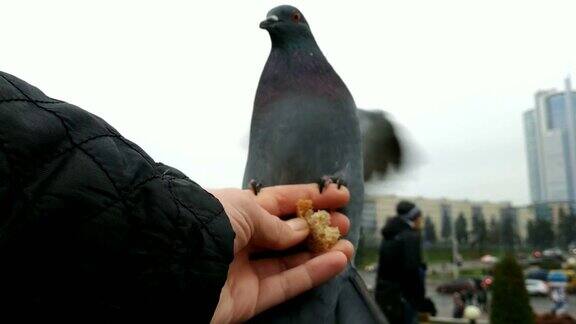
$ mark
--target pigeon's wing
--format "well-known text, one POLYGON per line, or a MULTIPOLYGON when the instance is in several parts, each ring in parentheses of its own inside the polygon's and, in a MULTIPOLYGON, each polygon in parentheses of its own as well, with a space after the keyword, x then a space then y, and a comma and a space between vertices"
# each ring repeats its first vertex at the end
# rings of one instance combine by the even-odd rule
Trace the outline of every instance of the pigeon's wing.
POLYGON ((357 111, 362 138, 364 165, 364 180, 368 180, 374 175, 382 177, 386 174, 390 167, 399 168, 403 161, 403 153, 402 144, 395 130, 394 126, 382 111, 371 111, 359 109, 357 111))

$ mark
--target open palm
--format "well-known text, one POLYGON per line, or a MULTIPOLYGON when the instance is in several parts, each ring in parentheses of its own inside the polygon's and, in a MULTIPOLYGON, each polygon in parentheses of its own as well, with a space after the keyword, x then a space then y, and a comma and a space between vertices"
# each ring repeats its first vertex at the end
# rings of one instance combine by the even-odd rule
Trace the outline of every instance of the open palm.
MULTIPOLYGON (((312 199, 317 208, 334 209, 344 206, 350 197, 346 188, 337 189, 336 185, 330 186, 320 195, 316 185, 288 185, 265 188, 256 196, 247 190, 227 189, 212 192, 222 202, 236 234, 234 245, 234 259, 230 266, 227 280, 222 290, 219 303, 212 320, 213 323, 224 323, 244 321, 273 306, 279 304, 332 278, 342 271, 353 254, 353 248, 350 242, 341 239, 330 251, 320 255, 309 252, 301 252, 287 256, 253 260, 249 257, 256 251, 275 250, 284 250, 300 243, 308 236, 308 226, 304 220, 296 218, 284 221, 280 217, 294 213, 297 199, 312 199)), ((341 233, 347 233, 350 221, 342 214, 332 211, 332 224, 340 228, 341 233)))

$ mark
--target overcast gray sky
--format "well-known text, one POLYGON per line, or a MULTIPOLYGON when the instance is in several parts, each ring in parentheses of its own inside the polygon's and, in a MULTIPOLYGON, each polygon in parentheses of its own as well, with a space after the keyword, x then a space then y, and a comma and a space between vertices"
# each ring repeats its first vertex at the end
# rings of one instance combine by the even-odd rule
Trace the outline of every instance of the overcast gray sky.
POLYGON ((254 95, 259 77, 270 48, 269 36, 257 26, 271 7, 285 3, 295 5, 304 13, 323 52, 349 87, 359 107, 385 109, 401 125, 418 152, 418 158, 408 171, 383 185, 383 192, 432 197, 509 200, 519 204, 528 202, 527 176, 521 114, 533 105, 533 94, 537 89, 561 87, 566 74, 576 75, 576 1, 319 1, 281 1, 164 1, 153 4, 143 1, 99 1, 88 4, 77 1, 2 1, 0 70, 13 74, 39 87, 49 95, 73 103, 101 116, 159 161, 175 166, 205 187, 240 186, 247 151, 243 146, 248 132, 254 95))

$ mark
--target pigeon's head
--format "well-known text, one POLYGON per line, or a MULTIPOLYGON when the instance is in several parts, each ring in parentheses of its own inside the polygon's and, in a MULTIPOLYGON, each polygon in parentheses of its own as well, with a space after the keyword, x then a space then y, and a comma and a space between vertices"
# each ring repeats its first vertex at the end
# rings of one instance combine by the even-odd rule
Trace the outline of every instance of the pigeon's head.
POLYGON ((280 44, 292 43, 304 40, 314 40, 308 24, 302 13, 295 7, 287 5, 283 5, 274 8, 268 12, 266 19, 260 23, 260 28, 265 29, 269 32, 273 43, 280 44))

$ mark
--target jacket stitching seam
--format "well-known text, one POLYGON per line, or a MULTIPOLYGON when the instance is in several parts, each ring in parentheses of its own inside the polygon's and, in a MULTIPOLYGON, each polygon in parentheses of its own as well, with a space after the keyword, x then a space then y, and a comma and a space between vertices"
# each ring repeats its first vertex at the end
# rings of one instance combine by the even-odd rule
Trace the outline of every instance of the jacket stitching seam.
POLYGON ((72 145, 55 153, 51 156, 50 156, 44 161, 40 163, 39 169, 44 167, 45 165, 50 163, 57 159, 59 157, 74 150, 74 149, 78 149, 82 146, 94 140, 102 138, 116 138, 120 135, 110 134, 100 134, 102 135, 97 135, 84 140, 83 141, 76 144, 77 143, 72 143, 72 145))
MULTIPOLYGON (((51 104, 64 103, 66 102, 55 100, 50 101, 46 100, 37 100, 22 98, 12 98, 10 99, 0 99, 0 105, 1 103, 18 102, 23 102, 36 103, 51 104)), ((21 92, 19 88, 15 88, 21 92)))
POLYGON ((131 149, 136 152, 151 166, 155 166, 155 162, 149 157, 145 156, 141 151, 141 150, 136 149, 129 141, 120 134, 112 129, 109 128, 111 127, 107 125, 106 128, 111 134, 114 134, 118 136, 116 138, 120 140, 127 146, 131 149))
MULTIPOLYGON (((183 207, 187 209, 193 214, 197 217, 198 217, 197 212, 198 214, 198 211, 196 207, 192 206, 188 206, 186 205, 181 201, 177 198, 176 199, 183 207)), ((223 207, 219 210, 214 212, 209 212, 209 216, 214 217, 218 216, 224 212, 224 208, 223 207)), ((209 218, 211 219, 207 222, 204 223, 208 226, 214 219, 215 218, 209 218)), ((172 181, 175 179, 179 179, 181 178, 172 177, 171 176, 170 181, 172 181)), ((189 179, 185 179, 183 180, 187 180, 189 179)), ((214 199, 216 199, 215 196, 214 199)))
MULTIPOLYGON (((137 184, 133 187, 131 189, 127 194, 127 196, 131 196, 136 193, 136 191, 149 182, 150 182, 155 179, 159 179, 161 177, 158 175, 154 175, 152 176, 147 178, 143 180, 139 183, 137 184)), ((95 218, 100 216, 100 215, 104 213, 117 204, 122 201, 121 199, 117 198, 113 199, 110 203, 94 214, 91 218, 95 218)))
MULTIPOLYGON (((177 201, 175 194, 173 190, 173 181, 170 179, 168 179, 168 190, 170 194, 171 198, 171 199, 177 210, 177 218, 180 218, 181 216, 181 212, 180 207, 177 201)), ((167 169, 162 176, 162 180, 164 180, 164 176, 168 171, 167 169)))
MULTIPOLYGON (((218 241, 220 240, 219 236, 213 234, 210 228, 210 226, 214 221, 214 220, 218 219, 222 217, 222 212, 224 211, 223 207, 219 212, 211 213, 212 217, 206 222, 200 217, 198 215, 196 208, 194 208, 185 204, 176 197, 174 195, 173 199, 179 204, 192 214, 198 221, 206 231, 214 240, 218 241)), ((169 182, 174 180, 175 178, 174 179, 173 177, 168 179, 169 182)))
MULTIPOLYGON (((58 119, 65 130, 67 138, 72 145, 76 144, 72 138, 69 127, 65 122, 63 118, 57 113, 40 105, 34 101, 25 93, 17 86, 11 81, 4 76, 0 75, 3 79, 9 83, 17 90, 23 95, 29 99, 36 107, 52 115, 58 119)), ((81 147, 78 147, 78 149, 88 156, 104 173, 114 188, 122 203, 126 206, 126 202, 118 186, 112 178, 110 174, 96 158, 81 147)))

